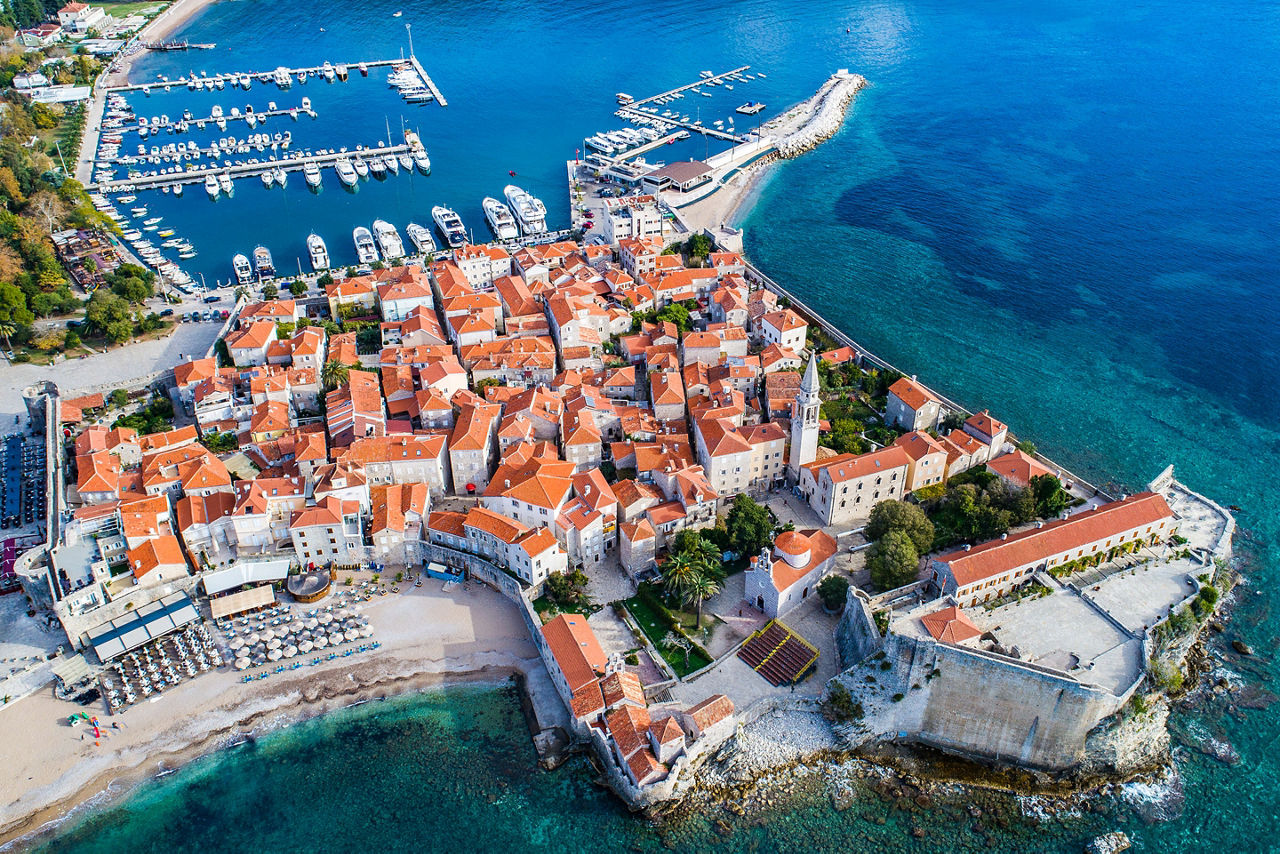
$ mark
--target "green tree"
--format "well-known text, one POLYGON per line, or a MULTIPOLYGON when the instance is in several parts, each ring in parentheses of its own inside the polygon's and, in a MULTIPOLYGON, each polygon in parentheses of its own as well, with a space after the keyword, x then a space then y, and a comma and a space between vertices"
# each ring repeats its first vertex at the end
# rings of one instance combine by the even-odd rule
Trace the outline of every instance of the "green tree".
POLYGON ((305 282, 301 280, 296 280, 290 283, 289 288, 292 295, 296 296, 300 296, 306 293, 307 289, 307 286, 305 282))
POLYGON ((115 389, 110 393, 109 398, 111 405, 117 408, 123 408, 128 402, 128 392, 124 389, 115 389))
POLYGON ((758 555, 761 550, 769 546, 772 539, 773 523, 768 508, 761 505, 748 496, 740 493, 736 495, 726 519, 726 525, 730 544, 733 550, 742 556, 758 555))
POLYGON ((347 381, 350 367, 337 360, 331 359, 323 366, 321 374, 322 383, 326 391, 333 390, 347 381))
POLYGON ((1036 516, 1043 518, 1056 517, 1066 509, 1070 501, 1070 496, 1063 488, 1059 479, 1055 475, 1047 474, 1032 477, 1029 482, 1028 491, 1032 494, 1036 516))
POLYGON ((919 555, 911 538, 903 530, 890 530, 867 551, 867 564, 873 584, 882 591, 896 588, 915 581, 918 571, 919 555))
POLYGON ((317 280, 317 284, 322 288, 326 287, 333 284, 335 280, 331 274, 325 271, 317 280))
POLYGON ((278 290, 277 286, 271 283, 267 283, 262 289, 263 296, 267 300, 273 300, 277 298, 278 294, 278 290))
POLYGON ((928 552, 932 545, 935 533, 933 524, 919 506, 905 502, 891 499, 878 502, 872 509, 865 532, 868 539, 878 541, 891 531, 900 531, 910 539, 916 552, 920 554, 928 552))
POLYGON ((817 591, 825 606, 830 610, 835 610, 844 604, 850 583, 848 579, 842 575, 832 574, 823 579, 817 587, 817 591))
POLYGON ((685 244, 685 250, 690 258, 705 258, 710 252, 712 248, 712 241, 704 234, 698 233, 691 236, 685 244))

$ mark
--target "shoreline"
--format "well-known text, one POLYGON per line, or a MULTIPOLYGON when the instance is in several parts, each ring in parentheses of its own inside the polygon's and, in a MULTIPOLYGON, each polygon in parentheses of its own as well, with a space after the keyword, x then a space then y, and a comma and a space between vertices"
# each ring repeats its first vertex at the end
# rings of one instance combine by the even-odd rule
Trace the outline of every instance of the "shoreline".
POLYGON ((524 668, 514 665, 482 665, 478 669, 451 671, 423 671, 391 679, 356 685, 348 690, 320 696, 291 706, 287 709, 260 709, 217 730, 211 731, 203 738, 162 752, 150 753, 135 764, 104 771, 70 794, 0 829, 0 851, 11 851, 34 846, 54 836, 69 822, 74 822, 85 809, 105 809, 123 802, 141 786, 219 752, 239 746, 246 739, 256 739, 285 728, 370 702, 433 692, 457 685, 489 685, 500 688, 517 676, 527 676, 524 668))
POLYGON ((134 63, 148 52, 136 45, 141 42, 162 40, 184 25, 207 6, 212 4, 215 0, 176 0, 162 12, 137 31, 126 45, 123 53, 112 63, 95 84, 95 88, 100 85, 110 86, 127 84, 130 72, 134 63), (137 48, 130 53, 131 48, 137 48))
POLYGON ((511 603, 496 592, 481 586, 449 594, 427 589, 405 591, 365 605, 383 646, 379 655, 337 660, 303 671, 290 671, 268 680, 243 683, 233 670, 215 670, 129 708, 113 719, 122 725, 98 746, 66 723, 70 708, 47 689, 0 709, 0 723, 7 731, 28 733, 28 738, 0 741, 0 760, 10 772, 0 783, 0 849, 28 848, 32 836, 56 830, 59 821, 86 804, 102 805, 133 789, 139 782, 229 745, 247 733, 315 717, 365 699, 420 692, 458 682, 500 682, 519 674, 540 727, 559 724, 559 698, 522 621, 516 619, 511 603), (435 630, 426 638, 421 633, 424 618, 435 630))

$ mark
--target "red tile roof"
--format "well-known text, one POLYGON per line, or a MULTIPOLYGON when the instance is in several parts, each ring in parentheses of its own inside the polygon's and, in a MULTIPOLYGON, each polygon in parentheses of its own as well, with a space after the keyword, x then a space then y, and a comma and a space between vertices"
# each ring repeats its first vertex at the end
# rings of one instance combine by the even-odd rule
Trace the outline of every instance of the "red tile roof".
POLYGON ((1162 496, 1151 492, 1145 492, 1086 511, 1021 532, 975 546, 967 551, 959 550, 942 555, 936 560, 948 565, 959 586, 965 586, 984 579, 999 576, 1014 569, 1033 564, 1048 557, 1081 549, 1128 530, 1146 528, 1175 517, 1162 496))
POLYGON ((562 614, 542 626, 542 633, 571 690, 576 691, 602 674, 607 664, 607 658, 589 625, 585 616, 578 614, 562 614))

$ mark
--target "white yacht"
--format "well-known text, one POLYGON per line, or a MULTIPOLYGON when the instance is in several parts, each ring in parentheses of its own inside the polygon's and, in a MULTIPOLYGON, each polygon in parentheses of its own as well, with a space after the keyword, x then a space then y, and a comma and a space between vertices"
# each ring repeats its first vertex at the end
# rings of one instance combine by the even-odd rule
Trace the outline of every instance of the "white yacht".
POLYGON ((541 201, 515 185, 508 185, 504 190, 505 197, 521 229, 526 235, 539 234, 546 231, 546 207, 541 201))
POLYGON ((368 172, 376 178, 380 179, 385 178, 386 172, 386 167, 381 157, 371 156, 366 163, 368 172))
POLYGON ((205 183, 205 187, 211 199, 212 198, 216 198, 220 192, 220 188, 218 180, 216 176, 212 174, 206 176, 205 183))
POLYGON ((317 234, 312 232, 307 239, 307 245, 313 270, 318 271, 326 269, 330 266, 329 255, 328 257, 327 248, 322 238, 317 234))
POLYGON ((318 188, 322 182, 322 176, 319 166, 313 161, 309 161, 303 166, 304 177, 308 185, 313 188, 318 188))
POLYGON ((431 162, 425 148, 418 147, 412 151, 412 159, 417 168, 424 174, 430 174, 431 170, 431 162))
POLYGON ((361 226, 354 229, 353 235, 359 263, 364 264, 370 264, 379 260, 378 251, 372 235, 368 228, 361 226))
POLYGON ((433 207, 431 212, 433 220, 446 240, 446 244, 451 248, 458 248, 466 242, 466 232, 464 224, 456 212, 449 208, 439 205, 433 207))
POLYGON ((351 161, 348 158, 344 157, 337 160, 335 164, 335 170, 337 175, 344 185, 349 186, 354 186, 358 180, 358 175, 351 161))
POLYGON ((325 61, 322 66, 321 72, 325 80, 329 82, 333 82, 336 76, 336 73, 332 65, 329 61, 325 61))
POLYGON ((273 79, 277 86, 282 89, 288 89, 292 84, 292 80, 289 71, 286 67, 282 66, 276 69, 273 75, 273 79))
POLYGON ((222 192, 229 195, 233 192, 233 183, 231 178, 229 172, 225 172, 218 176, 219 185, 222 192))
POLYGON ((398 174, 400 166, 396 156, 388 154, 383 160, 386 170, 391 174, 398 174))
POLYGON ((402 240, 394 226, 384 220, 375 220, 372 228, 377 243, 383 257, 388 260, 403 257, 405 254, 402 240))
POLYGON ((282 189, 287 185, 287 173, 283 167, 277 167, 274 174, 274 180, 282 189))
POLYGON ((416 223, 411 222, 406 227, 406 231, 411 241, 420 254, 428 254, 435 251, 436 245, 429 229, 416 223))
POLYGON ((269 189, 274 185, 275 176, 273 170, 268 169, 261 174, 261 179, 264 186, 269 189))
POLYGON ((269 251, 265 246, 260 245, 254 249, 254 273, 258 279, 275 277, 276 273, 271 255, 269 251))
POLYGON ((240 284, 247 284, 252 281, 253 275, 249 260, 244 254, 236 254, 233 258, 233 268, 237 282, 240 284))
POLYGON ((366 178, 369 174, 369 169, 368 165, 363 158, 357 155, 352 162, 353 167, 356 173, 359 178, 366 178))
POLYGON ((398 160, 401 167, 406 170, 410 170, 413 168, 414 164, 413 158, 406 152, 399 155, 398 160))
POLYGON ((499 240, 513 240, 519 237, 519 231, 510 209, 496 198, 486 197, 481 203, 488 223, 499 240))

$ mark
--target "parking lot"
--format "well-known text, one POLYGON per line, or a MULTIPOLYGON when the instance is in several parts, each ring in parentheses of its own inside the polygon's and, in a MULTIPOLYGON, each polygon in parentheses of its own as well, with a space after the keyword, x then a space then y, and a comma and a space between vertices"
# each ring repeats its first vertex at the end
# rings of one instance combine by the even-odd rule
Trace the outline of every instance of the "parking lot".
POLYGON ((27 438, 20 434, 14 434, 4 438, 0 445, 0 528, 7 529, 21 528, 35 524, 44 517, 46 501, 44 489, 44 478, 46 463, 44 443, 40 440, 27 438))

